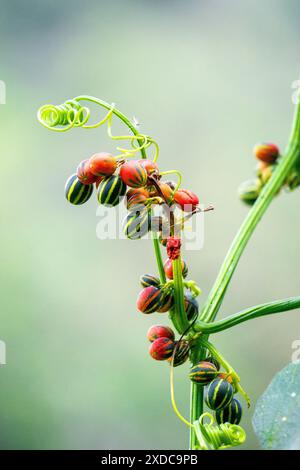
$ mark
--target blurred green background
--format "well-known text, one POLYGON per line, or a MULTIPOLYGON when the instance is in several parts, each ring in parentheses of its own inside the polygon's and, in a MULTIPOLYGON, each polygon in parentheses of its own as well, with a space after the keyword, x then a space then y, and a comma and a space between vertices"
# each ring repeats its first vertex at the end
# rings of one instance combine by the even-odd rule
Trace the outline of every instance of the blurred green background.
MULTIPOLYGON (((191 276, 197 280, 207 295, 231 241, 247 212, 235 194, 240 182, 252 176, 254 164, 251 147, 258 141, 275 141, 283 148, 287 142, 293 112, 291 83, 299 77, 300 4, 297 0, 157 1, 127 0, 107 2, 99 1, 1 0, 0 5, 0 77, 7 85, 7 105, 0 105, 2 175, 0 188, 2 204, 1 249, 1 318, 0 338, 7 344, 7 365, 0 369, 0 443, 1 449, 185 449, 188 444, 188 431, 173 413, 170 405, 168 366, 150 359, 145 334, 151 323, 163 321, 162 315, 143 316, 136 311, 135 302, 141 273, 155 271, 153 254, 148 241, 99 241, 96 237, 96 202, 94 197, 86 206, 73 207, 66 202, 63 191, 65 180, 75 169, 78 162, 97 151, 114 149, 104 129, 93 131, 74 130, 65 134, 50 133, 37 123, 36 110, 45 103, 58 103, 84 92, 114 102, 127 114, 138 116, 144 131, 156 137, 161 146, 161 169, 178 168, 184 173, 183 185, 197 192, 204 203, 213 203, 217 209, 206 217, 204 250, 186 253, 191 276)), ((225 301, 221 316, 254 304, 299 293, 299 191, 289 195, 284 194, 274 202, 246 250, 225 301)), ((300 338, 299 310, 245 324, 212 338, 240 373, 254 404, 275 373, 291 360, 292 341, 300 338)), ((176 393, 179 406, 184 414, 188 413, 189 384, 186 365, 176 371, 176 393)), ((243 449, 259 447, 250 425, 253 408, 243 418, 249 437, 243 449)))

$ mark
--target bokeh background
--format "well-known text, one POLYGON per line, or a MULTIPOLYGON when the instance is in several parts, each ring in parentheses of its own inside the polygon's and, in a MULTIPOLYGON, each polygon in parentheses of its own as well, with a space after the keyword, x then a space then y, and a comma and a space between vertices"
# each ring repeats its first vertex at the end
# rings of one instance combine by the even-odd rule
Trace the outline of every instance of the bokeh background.
MULTIPOLYGON (((1 305, 0 338, 7 344, 7 365, 0 369, 0 445, 2 449, 185 449, 188 444, 188 431, 173 413, 170 405, 168 366, 150 359, 145 334, 151 324, 163 320, 157 314, 147 317, 136 312, 135 301, 139 288, 139 276, 145 272, 155 273, 154 257, 148 241, 99 241, 96 237, 96 199, 92 198, 86 206, 74 207, 65 202, 63 190, 65 180, 75 169, 78 162, 97 151, 114 149, 104 129, 93 131, 74 130, 65 134, 50 133, 37 123, 36 110, 44 103, 58 103, 84 92, 114 102, 127 114, 138 116, 144 131, 156 137, 161 146, 161 168, 181 168, 185 185, 198 193, 204 203, 213 203, 216 208, 205 220, 205 244, 203 250, 186 254, 191 276, 198 281, 204 292, 201 304, 208 293, 229 245, 248 210, 237 200, 236 189, 240 182, 252 176, 254 164, 251 147, 258 141, 275 141, 283 148, 287 142, 293 112, 291 84, 299 77, 300 3, 296 0, 215 0, 155 1, 129 0, 99 1, 1 0, 0 5, 0 77, 7 85, 7 104, 0 106, 1 138, 1 305)), ((257 303, 299 294, 299 192, 277 198, 259 226, 240 263, 220 315, 225 315, 257 303)), ((292 342, 300 337, 299 310, 241 325, 229 332, 214 336, 215 342, 240 373, 254 404, 275 373, 291 360, 292 342)), ((176 393, 179 406, 184 414, 188 413, 189 384, 186 365, 176 371, 176 393)), ((249 439, 243 448, 256 449, 258 444, 251 428, 252 409, 244 417, 249 439)))

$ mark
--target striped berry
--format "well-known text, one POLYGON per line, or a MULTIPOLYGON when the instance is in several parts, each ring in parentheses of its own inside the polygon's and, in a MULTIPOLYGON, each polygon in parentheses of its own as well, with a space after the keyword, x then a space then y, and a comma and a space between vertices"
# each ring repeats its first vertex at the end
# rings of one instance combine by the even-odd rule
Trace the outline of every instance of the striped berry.
POLYGON ((77 170, 77 176, 81 183, 84 184, 92 184, 96 182, 97 182, 98 177, 92 174, 89 167, 89 160, 87 159, 88 160, 84 160, 78 165, 77 170))
POLYGON ((99 185, 98 190, 98 199, 99 203, 108 207, 113 207, 119 204, 121 198, 123 198, 126 192, 126 186, 119 176, 113 175, 104 178, 99 185))
POLYGON ((76 174, 74 174, 68 179, 65 185, 65 194, 66 198, 71 204, 78 205, 84 204, 91 197, 93 190, 93 185, 89 184, 89 185, 81 183, 76 174))
POLYGON ((174 298, 172 294, 170 293, 166 294, 163 294, 162 296, 161 305, 157 310, 157 312, 162 313, 164 313, 170 310, 172 307, 174 303, 174 298))
POLYGON ((168 338, 172 340, 173 342, 175 339, 175 335, 172 329, 169 327, 161 325, 154 325, 149 328, 149 329, 147 333, 147 339, 151 342, 152 342, 159 338, 168 338))
POLYGON ((175 343, 171 339, 164 337, 162 337, 157 339, 152 343, 151 344, 149 348, 149 352, 152 358, 159 361, 166 360, 170 357, 171 357, 174 349, 175 343))
POLYGON ((113 174, 116 170, 117 168, 117 160, 111 155, 107 153, 103 152, 95 154, 91 157, 89 163, 90 172, 96 176, 109 176, 113 174))
POLYGON ((196 383, 200 384, 205 385, 209 383, 217 377, 218 373, 218 371, 214 364, 204 361, 202 361, 192 367, 190 371, 189 376, 190 380, 196 383))
POLYGON ((205 401, 208 407, 213 410, 218 410, 227 407, 231 402, 234 394, 234 390, 231 384, 226 380, 221 378, 217 378, 208 385, 206 390, 205 401))
POLYGON ((143 289, 140 293, 137 300, 137 308, 143 313, 148 314, 152 313, 156 311, 161 307, 163 295, 161 289, 153 286, 150 286, 143 289))
MULTIPOLYGON (((188 341, 182 340, 182 341, 175 343, 176 349, 173 362, 173 366, 176 367, 181 365, 186 362, 189 356, 190 347, 188 341)), ((172 355, 168 360, 168 362, 172 363, 172 355)))
POLYGON ((135 188, 139 188, 145 186, 147 182, 147 172, 143 165, 137 161, 130 161, 125 163, 121 167, 120 172, 120 176, 124 183, 130 187, 135 188))
POLYGON ((198 301, 194 298, 192 296, 190 293, 187 293, 184 298, 185 312, 186 310, 187 317, 189 321, 193 321, 198 315, 199 307, 198 301))
POLYGON ((141 238, 147 234, 150 229, 151 225, 151 216, 150 212, 146 209, 136 210, 133 212, 131 212, 126 216, 123 227, 123 230, 127 238, 132 240, 136 240, 141 238))
POLYGON ((146 287, 153 286, 158 287, 160 286, 160 282, 159 278, 156 277, 149 274, 144 274, 144 275, 140 277, 140 282, 142 286, 142 287, 146 287))
POLYGON ((237 399, 234 398, 229 405, 221 409, 216 411, 216 415, 215 413, 217 423, 220 424, 228 423, 232 424, 237 425, 240 423, 242 416, 242 407, 240 403, 237 399))
POLYGON ((146 171, 148 176, 156 172, 158 172, 158 165, 154 161, 147 159, 141 159, 137 161, 144 167, 146 171))

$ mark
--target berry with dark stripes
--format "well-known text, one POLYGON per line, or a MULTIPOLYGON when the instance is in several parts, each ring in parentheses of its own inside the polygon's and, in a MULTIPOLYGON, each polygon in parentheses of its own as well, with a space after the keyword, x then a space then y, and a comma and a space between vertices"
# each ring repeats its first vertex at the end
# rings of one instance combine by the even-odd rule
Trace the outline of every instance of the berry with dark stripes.
POLYGON ((92 194, 93 190, 93 185, 82 184, 78 178, 76 174, 70 176, 65 185, 65 195, 67 200, 71 203, 75 205, 79 205, 83 204, 88 201, 92 194))
POLYGON ((113 175, 104 178, 101 182, 98 188, 98 199, 99 203, 108 207, 113 207, 119 204, 121 199, 123 198, 126 192, 126 186, 119 176, 113 175))
POLYGON ((113 156, 109 154, 104 152, 101 152, 94 155, 90 158, 89 166, 91 173, 95 175, 96 176, 109 176, 113 174, 116 170, 117 168, 117 161, 113 156))
POLYGON ((120 172, 120 176, 124 183, 130 187, 137 188, 145 186, 147 182, 147 172, 143 165, 137 161, 128 161, 121 166, 120 172))
POLYGON ((185 189, 178 189, 174 194, 174 202, 185 212, 192 212, 199 204, 199 199, 197 195, 193 192, 189 190, 185 189))
POLYGON ((204 360, 205 362, 209 362, 213 364, 216 368, 218 372, 219 371, 221 366, 220 365, 220 364, 216 358, 214 356, 210 355, 205 359, 204 360))
POLYGON ((242 407, 239 401, 235 398, 233 398, 230 404, 227 406, 219 410, 217 410, 215 414, 217 423, 220 424, 228 423, 232 424, 237 425, 240 423, 242 416, 242 407))
POLYGON ((277 159, 279 155, 279 149, 276 144, 270 143, 260 143, 262 144, 257 144, 254 148, 254 154, 256 158, 263 162, 270 164, 275 162, 277 159))
POLYGON ((153 173, 157 173, 158 171, 158 167, 157 163, 151 160, 147 159, 141 159, 137 161, 144 167, 146 171, 148 176, 152 175, 153 173))
POLYGON ((137 300, 137 307, 142 313, 149 314, 154 312, 158 310, 161 306, 163 295, 161 289, 153 286, 150 286, 143 289, 140 293, 137 300))
MULTIPOLYGON (((188 341, 182 340, 182 341, 175 343, 176 350, 175 353, 174 357, 173 366, 176 367, 181 365, 186 362, 189 356, 189 352, 190 348, 189 343, 188 341)), ((168 360, 168 362, 172 363, 172 355, 168 360)))
POLYGON ((160 279, 156 277, 149 274, 145 274, 140 277, 140 282, 142 286, 143 287, 147 287, 152 286, 159 287, 160 285, 160 279))
MULTIPOLYGON (((173 278, 173 268, 172 261, 171 259, 167 259, 164 264, 164 270, 166 275, 168 279, 172 280, 173 278)), ((182 268, 182 275, 185 279, 188 273, 188 268, 186 262, 182 260, 181 262, 182 268)))
POLYGON ((162 299, 161 301, 161 305, 157 311, 157 312, 162 313, 164 313, 170 310, 172 307, 174 303, 174 298, 172 293, 166 293, 168 294, 163 293, 162 299))
POLYGON ((218 371, 216 367, 210 362, 202 361, 192 367, 190 371, 189 376, 190 380, 194 382, 199 384, 204 385, 208 384, 217 377, 218 373, 218 371))
POLYGON ((147 234, 150 229, 151 225, 151 213, 146 209, 141 210, 137 210, 128 214, 125 219, 123 227, 123 230, 127 238, 132 240, 136 240, 141 238, 147 234))
POLYGON ((150 346, 149 348, 149 352, 152 358, 159 361, 166 360, 172 355, 174 349, 175 343, 171 339, 163 337, 164 338, 159 338, 154 341, 150 346))
POLYGON ((184 300, 185 310, 189 321, 193 321, 198 315, 199 307, 198 301, 194 298, 193 298, 191 294, 187 293, 185 296, 184 300))
POLYGON ((89 167, 89 160, 84 160, 78 165, 77 170, 77 176, 81 183, 84 184, 92 184, 96 182, 97 182, 98 177, 92 174, 89 167))
POLYGON ((131 188, 127 190, 126 196, 128 200, 133 196, 138 194, 141 195, 145 196, 147 198, 151 197, 149 191, 145 188, 131 188))
POLYGON ((149 329, 147 333, 147 339, 151 342, 152 342, 159 338, 168 338, 172 340, 173 342, 175 339, 175 335, 172 329, 169 327, 161 325, 154 325, 149 328, 149 329))
POLYGON ((234 394, 234 390, 231 384, 226 380, 221 378, 217 378, 210 383, 206 388, 205 401, 208 407, 213 410, 218 410, 227 407, 231 402, 234 394))

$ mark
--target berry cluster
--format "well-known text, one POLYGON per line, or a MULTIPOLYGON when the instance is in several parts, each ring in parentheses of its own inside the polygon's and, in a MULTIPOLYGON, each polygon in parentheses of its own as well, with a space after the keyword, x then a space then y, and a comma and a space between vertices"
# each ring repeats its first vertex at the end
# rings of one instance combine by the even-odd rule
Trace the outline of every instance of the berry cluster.
POLYGON ((151 230, 160 233, 161 243, 165 245, 167 236, 176 229, 180 230, 185 222, 184 217, 175 217, 175 209, 179 208, 181 212, 188 212, 190 216, 199 211, 199 200, 196 194, 186 189, 179 189, 179 185, 171 181, 162 181, 163 173, 160 173, 156 162, 148 159, 132 160, 127 160, 122 157, 115 157, 103 151, 94 155, 89 159, 82 161, 77 168, 77 172, 68 179, 65 188, 65 195, 68 201, 75 205, 80 205, 86 202, 91 197, 95 183, 97 190, 98 202, 107 207, 113 207, 119 204, 126 194, 125 203, 128 213, 124 223, 124 232, 127 238, 135 240, 142 237, 151 230), (154 206, 163 206, 162 215, 154 216, 152 210, 154 206))
POLYGON ((242 416, 242 407, 238 399, 234 398, 234 395, 237 391, 234 386, 233 381, 230 375, 225 373, 220 373, 220 364, 212 355, 206 359, 193 366, 190 371, 189 378, 196 383, 205 386, 205 401, 207 406, 211 409, 215 411, 216 420, 218 424, 226 423, 235 424, 239 424, 242 416))
POLYGON ((174 368, 184 363, 188 359, 189 355, 190 346, 188 341, 183 340, 175 341, 175 335, 172 329, 168 327, 161 325, 155 325, 150 327, 147 334, 147 337, 151 344, 149 350, 149 352, 152 358, 159 361, 167 360, 174 368))
MULTIPOLYGON (((257 199, 265 185, 269 181, 280 161, 280 152, 278 146, 273 143, 262 143, 255 146, 253 152, 258 162, 255 168, 255 178, 246 181, 241 184, 238 191, 240 199, 245 203, 249 205, 253 205, 257 199)), ((283 187, 293 190, 300 185, 300 168, 295 167, 292 171, 289 176, 284 182, 283 187)))

